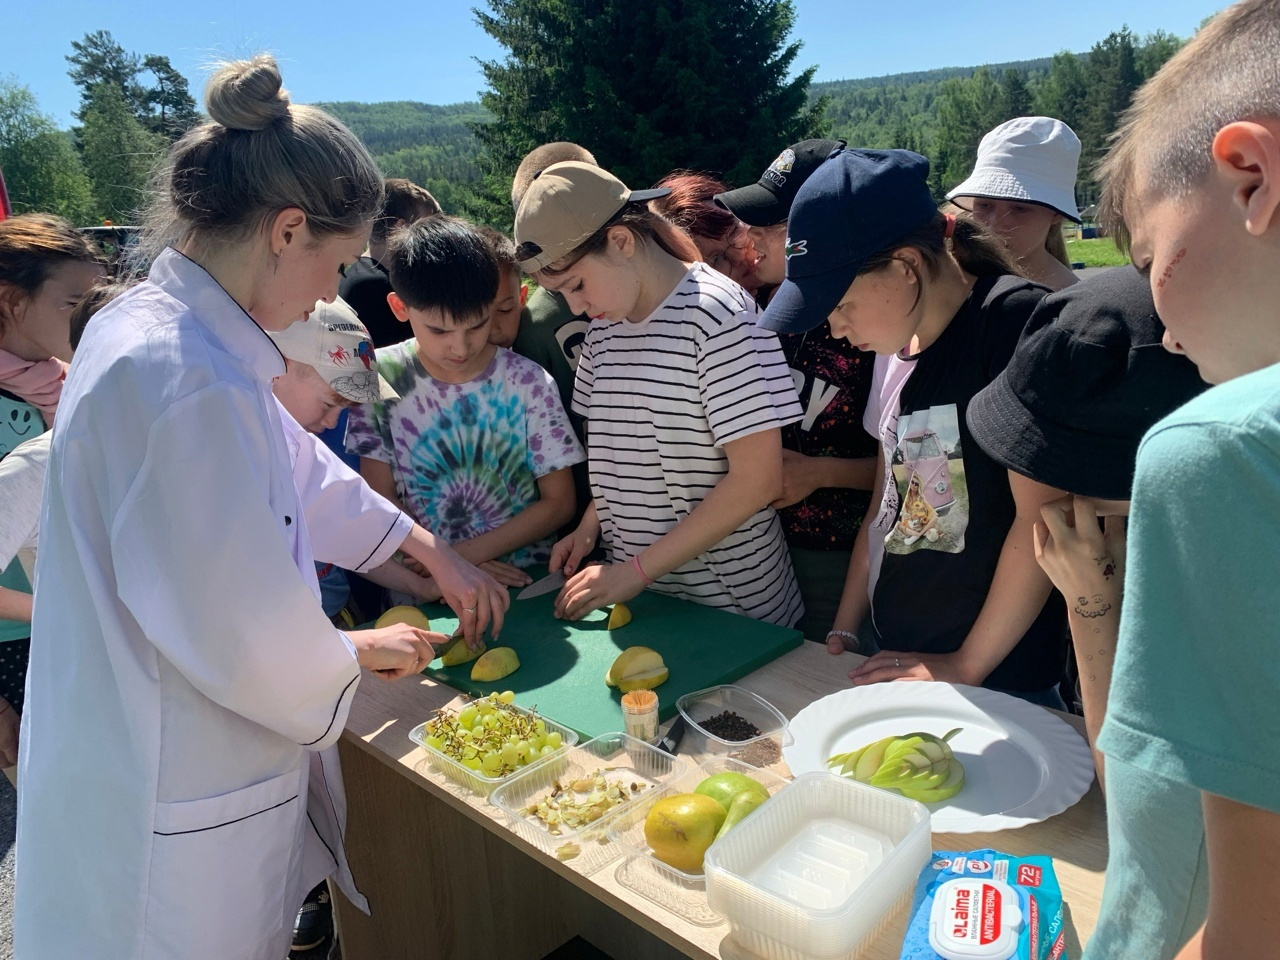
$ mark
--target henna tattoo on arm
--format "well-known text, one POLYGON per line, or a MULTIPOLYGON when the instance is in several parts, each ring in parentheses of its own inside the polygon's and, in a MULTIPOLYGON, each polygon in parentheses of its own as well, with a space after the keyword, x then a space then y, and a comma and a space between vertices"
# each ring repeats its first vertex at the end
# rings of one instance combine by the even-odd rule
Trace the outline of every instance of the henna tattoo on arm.
POLYGON ((1073 612, 1077 615, 1087 619, 1095 619, 1106 615, 1112 608, 1112 604, 1106 600, 1102 594, 1096 594, 1091 597, 1079 596, 1077 604, 1073 608, 1073 612))

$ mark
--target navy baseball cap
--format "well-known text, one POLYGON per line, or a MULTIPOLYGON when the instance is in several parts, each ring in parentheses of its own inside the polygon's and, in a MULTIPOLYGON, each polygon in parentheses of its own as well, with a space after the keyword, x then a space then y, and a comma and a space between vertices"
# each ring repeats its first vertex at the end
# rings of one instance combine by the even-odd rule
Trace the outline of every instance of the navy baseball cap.
POLYGON ((938 215, 937 205, 928 187, 929 161, 921 155, 905 150, 845 150, 836 152, 816 169, 801 187, 791 208, 786 245, 786 277, 759 320, 760 327, 781 333, 801 333, 817 327, 829 317, 870 256, 891 248, 938 215))

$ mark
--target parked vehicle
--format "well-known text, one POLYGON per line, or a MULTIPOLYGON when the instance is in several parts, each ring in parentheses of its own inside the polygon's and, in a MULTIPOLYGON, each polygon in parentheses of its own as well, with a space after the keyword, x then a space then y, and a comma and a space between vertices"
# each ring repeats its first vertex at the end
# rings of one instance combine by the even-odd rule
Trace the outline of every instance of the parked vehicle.
POLYGON ((940 515, 944 515, 955 501, 952 485, 949 461, 946 451, 935 432, 927 428, 908 435, 901 442, 903 462, 909 478, 913 475, 919 479, 920 491, 924 498, 940 515))

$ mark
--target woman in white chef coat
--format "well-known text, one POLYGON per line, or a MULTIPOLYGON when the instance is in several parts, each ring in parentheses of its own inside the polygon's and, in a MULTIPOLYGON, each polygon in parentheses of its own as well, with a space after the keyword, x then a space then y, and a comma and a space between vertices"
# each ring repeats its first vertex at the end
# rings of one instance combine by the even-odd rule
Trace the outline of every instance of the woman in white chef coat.
POLYGON ((320 109, 290 105, 273 59, 260 57, 221 68, 205 91, 209 120, 187 134, 172 148, 151 236, 173 236, 144 282, 103 310, 90 325, 63 392, 48 470, 21 758, 14 949, 20 959, 279 960, 288 952, 292 922, 306 891, 332 873, 359 904, 341 849, 342 793, 333 753, 363 666, 398 677, 432 657, 427 634, 405 627, 343 634, 321 612, 312 551, 354 570, 378 565, 401 546, 426 563, 472 639, 491 620, 498 627, 508 595, 371 493, 329 477, 322 462, 300 456, 297 477, 270 384, 285 366, 268 334, 302 318, 317 300, 335 298, 341 271, 359 257, 382 199, 382 177, 358 139, 320 109))

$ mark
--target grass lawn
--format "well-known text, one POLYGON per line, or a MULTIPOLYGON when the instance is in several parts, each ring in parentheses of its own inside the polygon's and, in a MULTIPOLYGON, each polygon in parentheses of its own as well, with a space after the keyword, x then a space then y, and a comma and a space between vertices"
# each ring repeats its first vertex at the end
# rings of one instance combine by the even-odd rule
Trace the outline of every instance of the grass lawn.
POLYGON ((1083 262, 1087 267, 1106 266, 1121 266, 1130 263, 1129 258, 1118 250, 1112 238, 1098 238, 1096 239, 1078 240, 1070 239, 1066 240, 1066 248, 1069 259, 1074 262, 1083 262))

